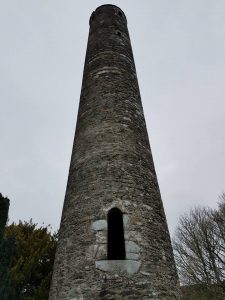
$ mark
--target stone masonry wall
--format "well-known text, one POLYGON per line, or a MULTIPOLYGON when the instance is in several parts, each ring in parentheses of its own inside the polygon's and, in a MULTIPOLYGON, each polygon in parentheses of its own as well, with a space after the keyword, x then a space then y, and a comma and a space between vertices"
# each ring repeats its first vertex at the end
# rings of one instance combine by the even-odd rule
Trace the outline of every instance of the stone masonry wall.
POLYGON ((90 19, 90 28, 76 130, 65 199, 61 222, 58 246, 56 255, 50 296, 49 300, 102 299, 180 299, 178 281, 169 234, 153 162, 140 96, 135 68, 125 14, 117 7, 112 5, 103 5, 96 9, 90 19), (107 260, 107 213, 113 206, 122 210, 125 235, 126 260, 107 260))

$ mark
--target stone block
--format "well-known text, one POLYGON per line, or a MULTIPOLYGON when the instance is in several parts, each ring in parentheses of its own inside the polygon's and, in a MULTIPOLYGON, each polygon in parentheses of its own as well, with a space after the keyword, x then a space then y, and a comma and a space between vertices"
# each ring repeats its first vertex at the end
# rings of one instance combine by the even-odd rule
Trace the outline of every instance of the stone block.
POLYGON ((134 273, 138 272, 139 269, 141 264, 140 261, 130 260, 100 260, 95 262, 95 265, 97 269, 107 272, 122 273, 134 274, 134 273))
POLYGON ((96 220, 98 221, 94 221, 91 226, 91 229, 97 231, 107 230, 107 224, 106 220, 96 220))
POLYGON ((96 242, 98 243, 100 243, 103 244, 101 243, 106 244, 107 242, 107 240, 106 231, 98 231, 96 234, 96 242))
POLYGON ((97 250, 95 254, 95 258, 98 260, 106 259, 107 257, 107 249, 106 245, 102 244, 104 245, 98 245, 98 246, 97 250))
POLYGON ((135 242, 131 241, 127 241, 125 242, 126 248, 126 252, 129 253, 129 252, 132 253, 138 253, 140 252, 140 248, 135 242))
POLYGON ((127 259, 134 260, 139 260, 140 256, 138 253, 127 253, 126 256, 127 259))
POLYGON ((130 230, 126 230, 125 233, 125 240, 129 241, 130 240, 140 242, 142 241, 141 237, 139 232, 131 230, 129 231, 130 230))

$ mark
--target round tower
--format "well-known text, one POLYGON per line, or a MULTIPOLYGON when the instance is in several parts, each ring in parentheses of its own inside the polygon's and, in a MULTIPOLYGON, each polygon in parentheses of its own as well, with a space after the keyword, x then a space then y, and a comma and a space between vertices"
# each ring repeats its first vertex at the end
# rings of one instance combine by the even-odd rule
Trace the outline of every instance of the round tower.
POLYGON ((126 18, 122 10, 114 5, 102 5, 93 12, 90 18, 90 29, 86 55, 78 116, 65 199, 61 222, 50 295, 50 300, 105 299, 180 299, 178 281, 166 219, 161 199, 144 117, 126 18))

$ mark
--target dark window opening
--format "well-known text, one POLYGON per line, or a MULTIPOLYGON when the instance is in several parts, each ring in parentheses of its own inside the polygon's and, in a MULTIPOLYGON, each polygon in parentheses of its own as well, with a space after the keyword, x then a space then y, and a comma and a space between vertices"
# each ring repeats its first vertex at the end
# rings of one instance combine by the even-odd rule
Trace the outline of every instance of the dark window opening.
POLYGON ((117 35, 120 36, 121 36, 121 32, 119 31, 117 31, 117 35))
POLYGON ((119 10, 118 14, 121 18, 122 16, 122 14, 119 10))
POLYGON ((121 211, 117 208, 112 208, 108 213, 107 222, 108 220, 108 226, 107 247, 107 256, 108 260, 126 260, 125 249, 124 231, 123 224, 123 215, 121 211))

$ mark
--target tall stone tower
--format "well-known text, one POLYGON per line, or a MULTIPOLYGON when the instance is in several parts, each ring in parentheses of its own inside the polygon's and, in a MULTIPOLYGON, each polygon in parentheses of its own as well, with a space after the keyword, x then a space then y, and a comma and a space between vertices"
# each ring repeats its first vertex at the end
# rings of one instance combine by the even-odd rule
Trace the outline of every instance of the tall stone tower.
POLYGON ((179 292, 178 281, 167 224, 162 203, 148 138, 130 40, 127 27, 127 20, 122 10, 114 5, 102 5, 93 12, 90 18, 90 28, 76 130, 65 199, 62 216, 50 295, 50 300, 101 299, 179 299, 179 292))

